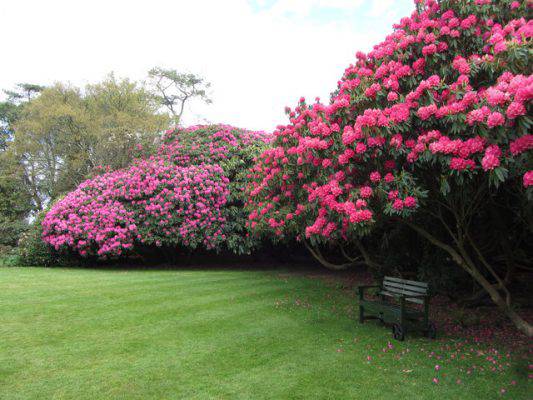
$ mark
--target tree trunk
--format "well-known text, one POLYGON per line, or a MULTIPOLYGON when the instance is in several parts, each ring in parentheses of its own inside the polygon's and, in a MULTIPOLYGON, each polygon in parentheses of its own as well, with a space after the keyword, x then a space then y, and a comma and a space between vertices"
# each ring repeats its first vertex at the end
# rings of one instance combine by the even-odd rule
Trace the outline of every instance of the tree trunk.
POLYGON ((458 265, 471 275, 480 286, 488 293, 492 300, 501 310, 514 324, 518 329, 529 337, 533 337, 533 326, 519 316, 511 307, 507 305, 505 301, 500 294, 488 280, 483 276, 469 257, 465 257, 459 253, 461 252, 441 241, 422 228, 416 225, 406 221, 402 221, 407 225, 417 232, 423 237, 436 246, 446 251, 458 265))
POLYGON ((359 262, 352 262, 341 264, 335 264, 330 262, 326 260, 318 249, 314 249, 308 244, 306 240, 303 240, 304 244, 312 256, 323 266, 329 269, 338 271, 340 270, 344 270, 362 263, 359 262))
POLYGON ((364 246, 361 241, 357 240, 355 243, 362 255, 366 265, 371 269, 374 271, 379 271, 383 269, 382 265, 376 262, 369 254, 364 246))
POLYGON ((506 302, 500 294, 495 288, 476 268, 472 268, 469 272, 476 280, 487 292, 491 298, 494 303, 504 312, 515 325, 518 329, 524 333, 529 337, 533 337, 533 327, 526 321, 519 316, 506 302))

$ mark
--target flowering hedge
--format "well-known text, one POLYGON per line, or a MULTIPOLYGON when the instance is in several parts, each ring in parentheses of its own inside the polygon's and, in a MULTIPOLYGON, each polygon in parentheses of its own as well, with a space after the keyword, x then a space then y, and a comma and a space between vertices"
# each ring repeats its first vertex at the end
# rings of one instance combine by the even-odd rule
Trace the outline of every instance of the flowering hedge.
POLYGON ((101 258, 116 258, 131 253, 136 246, 185 247, 193 249, 201 246, 206 249, 228 249, 240 253, 249 252, 254 243, 245 232, 246 215, 243 210, 243 174, 237 171, 247 170, 261 146, 268 142, 268 135, 220 125, 173 129, 166 133, 158 155, 146 160, 137 160, 131 167, 113 172, 108 172, 88 180, 55 204, 43 219, 43 239, 57 250, 64 249, 73 250, 83 256, 97 256, 101 258))
MULTIPOLYGON (((512 192, 531 197, 533 178, 531 121, 530 113, 533 85, 530 60, 533 21, 523 18, 531 10, 532 2, 477 0, 416 1, 417 10, 394 26, 394 32, 367 54, 358 51, 356 63, 347 68, 328 104, 321 103, 319 99, 309 106, 303 97, 294 110, 287 108, 290 124, 276 128, 272 147, 263 153, 249 175, 249 224, 256 233, 272 235, 276 240, 303 238, 314 246, 324 243, 354 243, 379 223, 403 220, 415 229, 414 219, 422 210, 425 216, 438 209, 437 204, 444 204, 451 220, 463 211, 472 213, 467 204, 487 200, 504 185, 512 192)), ((487 264, 463 230, 451 234, 460 248, 453 248, 423 231, 417 230, 433 243, 453 252, 452 257, 489 291, 494 289, 462 250, 462 240, 466 241, 481 265, 487 264)))

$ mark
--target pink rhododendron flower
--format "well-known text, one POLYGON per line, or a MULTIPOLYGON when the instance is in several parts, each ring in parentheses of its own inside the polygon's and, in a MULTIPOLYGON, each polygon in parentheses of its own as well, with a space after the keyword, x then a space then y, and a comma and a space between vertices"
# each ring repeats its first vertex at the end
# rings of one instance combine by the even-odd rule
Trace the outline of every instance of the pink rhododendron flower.
POLYGON ((497 112, 493 112, 488 116, 487 123, 488 127, 491 128, 502 125, 505 123, 505 119, 503 115, 501 113, 497 112))
POLYGON ((450 160, 450 168, 454 170, 462 171, 468 168, 472 169, 476 166, 473 160, 465 159, 457 157, 455 157, 450 160))
POLYGON ((411 196, 407 196, 404 200, 404 205, 409 208, 411 208, 415 207, 417 203, 415 198, 411 196))
POLYGON ((387 100, 391 102, 398 100, 399 97, 397 93, 392 91, 390 92, 389 92, 387 96, 387 100))
POLYGON ((523 104, 519 102, 512 102, 508 107, 506 111, 506 114, 509 119, 514 119, 518 117, 519 116, 524 115, 526 114, 526 110, 523 104))
POLYGON ((533 170, 526 172, 523 177, 523 186, 527 188, 533 185, 533 170))
POLYGON ((373 171, 370 175, 370 180, 375 183, 375 182, 379 182, 381 179, 381 174, 377 171, 373 171))
POLYGON ((454 59, 453 64, 453 68, 457 70, 460 74, 464 74, 466 75, 470 73, 470 67, 467 61, 463 57, 459 56, 458 56, 454 59))
POLYGON ((491 145, 485 150, 485 154, 482 160, 481 165, 485 171, 492 170, 500 165, 501 149, 496 145, 491 145))
POLYGON ((529 134, 518 138, 512 142, 511 143, 509 147, 510 147, 511 154, 515 156, 520 154, 526 151, 531 150, 533 149, 533 135, 529 134))
POLYGON ((404 203, 402 199, 396 198, 398 199, 395 199, 392 206, 393 208, 394 209, 398 211, 402 210, 404 207, 404 203))
POLYGON ((362 198, 367 198, 371 197, 373 192, 371 188, 368 186, 364 186, 360 188, 360 194, 362 198))

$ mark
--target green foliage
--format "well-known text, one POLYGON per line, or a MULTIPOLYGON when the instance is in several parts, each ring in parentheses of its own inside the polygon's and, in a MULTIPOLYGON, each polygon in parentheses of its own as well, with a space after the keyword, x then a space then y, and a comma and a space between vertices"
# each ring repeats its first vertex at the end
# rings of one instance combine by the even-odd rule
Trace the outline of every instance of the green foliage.
POLYGON ((89 167, 82 161, 85 157, 81 154, 89 155, 89 141, 85 134, 90 123, 90 118, 84 107, 80 89, 57 84, 52 87, 44 90, 40 96, 25 105, 15 125, 15 133, 13 145, 14 150, 25 170, 26 181, 34 197, 37 208, 41 209, 48 199, 53 199, 69 186, 70 182, 80 180, 88 173, 89 167), (73 160, 80 160, 80 165, 74 165, 73 160))
POLYGON ((40 212, 21 237, 18 244, 17 253, 18 256, 17 263, 22 266, 43 266, 48 267, 57 264, 59 258, 58 253, 53 250, 50 246, 43 242, 42 237, 42 228, 41 224, 46 212, 40 212))
POLYGON ((21 220, 15 220, 9 219, 4 216, 0 215, 0 246, 5 246, 7 247, 16 246, 21 236, 27 229, 28 225, 25 221, 21 220))
POLYGON ((30 101, 42 91, 45 87, 40 85, 25 83, 20 83, 16 85, 14 90, 6 90, 4 91, 7 96, 7 100, 0 103, 0 152, 4 151, 7 149, 9 141, 12 140, 14 132, 14 125, 18 118, 25 103, 30 101))
POLYGON ((11 254, 11 252, 5 253, 0 250, 0 267, 13 267, 18 266, 18 258, 15 254, 11 254))
POLYGON ((4 91, 7 96, 7 100, 0 103, 0 152, 7 150, 8 144, 13 138, 14 130, 14 125, 18 118, 25 103, 31 100, 43 90, 44 90, 44 86, 26 83, 18 83, 14 90, 6 90, 4 91))
POLYGON ((45 86, 40 85, 36 84, 26 83, 20 83, 16 85, 14 90, 6 90, 4 91, 8 97, 8 103, 15 104, 19 105, 23 103, 31 101, 35 97, 45 89, 45 86))

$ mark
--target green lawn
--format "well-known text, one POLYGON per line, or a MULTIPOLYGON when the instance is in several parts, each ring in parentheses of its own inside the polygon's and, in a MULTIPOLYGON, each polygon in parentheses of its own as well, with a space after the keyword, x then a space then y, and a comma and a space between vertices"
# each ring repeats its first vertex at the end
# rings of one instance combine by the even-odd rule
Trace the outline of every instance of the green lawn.
POLYGON ((391 339, 389 330, 371 321, 359 326, 354 317, 353 302, 345 292, 320 280, 282 274, 278 271, 220 270, 139 271, 18 268, 0 268, 0 399, 306 399, 531 399, 527 380, 527 362, 514 354, 502 356, 498 363, 504 364, 501 372, 490 371, 492 363, 486 360, 488 348, 475 348, 450 338, 431 342, 419 336, 411 336, 403 343, 393 342, 393 350, 386 346, 391 339), (431 381, 436 377, 440 378, 437 385, 431 381))

